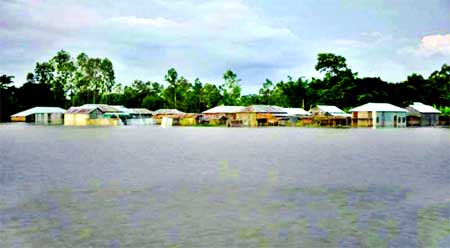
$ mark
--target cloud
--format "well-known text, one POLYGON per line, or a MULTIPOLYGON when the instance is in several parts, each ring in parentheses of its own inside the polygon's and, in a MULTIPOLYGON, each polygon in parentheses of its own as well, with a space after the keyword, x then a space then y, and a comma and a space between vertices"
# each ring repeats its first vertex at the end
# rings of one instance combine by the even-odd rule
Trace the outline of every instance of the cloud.
POLYGON ((258 84, 264 80, 257 77, 265 73, 265 77, 282 68, 291 68, 301 63, 301 53, 298 47, 299 38, 292 31, 285 27, 272 25, 260 17, 241 1, 233 0, 229 1, 210 1, 195 5, 186 6, 184 1, 176 1, 165 9, 160 10, 160 16, 124 16, 107 18, 97 30, 93 30, 94 35, 102 34, 107 39, 104 48, 111 50, 120 60, 127 60, 130 67, 140 67, 133 70, 147 71, 147 75, 159 75, 160 79, 168 68, 174 67, 181 71, 180 73, 188 77, 197 77, 212 78, 220 82, 222 73, 228 69, 235 70, 239 74, 244 77, 256 71, 254 79, 258 84), (191 14, 180 17, 177 13, 177 3, 187 8, 183 11, 191 14))
POLYGON ((441 35, 437 34, 438 35, 434 35, 424 36, 421 41, 421 45, 420 49, 422 49, 430 53, 437 53, 446 54, 450 55, 450 34, 441 35))
POLYGON ((425 58, 436 57, 450 57, 450 34, 443 34, 445 35, 437 34, 434 35, 430 35, 422 37, 419 45, 413 46, 407 46, 399 49, 398 53, 404 55, 411 55, 417 57, 425 58))
MULTIPOLYGON (((367 67, 357 71, 362 73, 370 69, 377 71, 373 64, 385 64, 387 59, 399 65, 408 64, 418 67, 432 68, 443 61, 443 56, 448 55, 447 34, 420 40, 400 40, 404 37, 413 37, 420 33, 435 33, 432 24, 426 25, 420 30, 401 29, 403 33, 393 33, 392 27, 404 21, 408 26, 415 27, 410 21, 399 20, 374 22, 370 20, 383 20, 378 12, 369 14, 370 19, 362 18, 360 10, 345 8, 345 16, 339 11, 341 0, 324 5, 312 0, 300 5, 297 1, 291 0, 281 5, 272 1, 243 0, 133 0, 132 4, 123 1, 33 0, 0 0, 0 74, 16 75, 16 79, 23 79, 28 71, 33 71, 36 62, 50 59, 60 48, 69 51, 74 57, 82 51, 93 57, 109 57, 114 65, 118 82, 126 84, 135 79, 163 81, 164 75, 171 66, 176 68, 180 74, 190 79, 198 77, 217 83, 222 81, 221 75, 228 69, 235 71, 243 80, 243 88, 259 87, 266 77, 275 81, 283 79, 289 74, 293 76, 315 76, 314 66, 318 52, 332 52, 345 56, 354 69, 366 61, 367 67), (401 48, 409 49, 408 55, 395 53, 401 48), (349 23, 359 21, 355 28, 348 29, 349 23), (324 25, 324 20, 334 20, 334 25, 324 25), (418 59, 428 55, 429 60, 418 59)), ((392 69, 392 74, 401 75, 397 69, 392 69)), ((435 23, 439 28, 439 18, 435 23)))
POLYGON ((374 48, 379 47, 384 45, 388 42, 392 42, 393 38, 392 36, 383 34, 379 32, 374 31, 372 32, 363 32, 358 35, 355 39, 336 39, 331 41, 332 44, 342 48, 374 48))
POLYGON ((127 16, 123 17, 113 17, 106 21, 110 22, 114 25, 120 25, 122 24, 132 26, 130 27, 137 26, 144 26, 148 27, 165 28, 174 27, 178 25, 176 22, 167 19, 163 17, 158 17, 153 19, 151 18, 140 18, 133 16, 127 16))

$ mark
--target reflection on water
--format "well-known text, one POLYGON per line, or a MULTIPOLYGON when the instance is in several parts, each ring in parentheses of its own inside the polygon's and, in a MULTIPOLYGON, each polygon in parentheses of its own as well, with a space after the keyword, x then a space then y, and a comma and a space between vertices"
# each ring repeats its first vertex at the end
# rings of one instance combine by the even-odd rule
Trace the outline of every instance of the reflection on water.
POLYGON ((0 247, 450 247, 449 166, 449 131, 444 129, 346 130, 282 128, 253 129, 185 128, 160 129, 153 127, 129 128, 69 128, 26 126, 0 126, 1 153, 0 196, 0 247))

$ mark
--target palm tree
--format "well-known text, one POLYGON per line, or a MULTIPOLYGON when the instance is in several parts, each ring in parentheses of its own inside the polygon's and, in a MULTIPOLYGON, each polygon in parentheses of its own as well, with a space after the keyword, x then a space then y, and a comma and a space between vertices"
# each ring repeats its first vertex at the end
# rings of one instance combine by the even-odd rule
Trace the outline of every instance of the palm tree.
POLYGON ((3 75, 1 76, 0 77, 0 90, 3 90, 8 88, 10 84, 14 83, 13 82, 13 80, 14 76, 11 76, 3 75))

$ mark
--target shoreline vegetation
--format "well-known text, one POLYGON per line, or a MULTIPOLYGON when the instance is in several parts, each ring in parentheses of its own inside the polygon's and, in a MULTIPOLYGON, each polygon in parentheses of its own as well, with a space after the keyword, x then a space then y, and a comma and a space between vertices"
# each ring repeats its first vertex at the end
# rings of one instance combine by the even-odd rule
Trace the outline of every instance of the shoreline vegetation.
POLYGON ((299 107, 308 109, 319 104, 339 106, 345 111, 368 102, 386 102, 400 106, 407 106, 414 102, 422 102, 433 106, 441 111, 441 116, 450 117, 450 65, 445 64, 439 69, 430 74, 428 78, 416 73, 409 75, 405 81, 394 83, 384 81, 378 77, 359 77, 357 72, 351 70, 344 57, 330 53, 318 53, 315 69, 322 74, 322 78, 310 78, 300 77, 296 79, 290 76, 285 80, 275 83, 267 78, 256 94, 241 95, 241 85, 244 84, 235 72, 228 70, 224 73, 222 83, 202 82, 198 77, 192 82, 177 73, 174 68, 169 69, 164 78, 165 83, 137 80, 125 86, 115 80, 114 64, 107 58, 93 58, 82 52, 75 58, 63 49, 48 61, 37 62, 34 70, 26 75, 26 82, 20 87, 14 86, 15 76, 0 75, 0 122, 9 121, 12 114, 37 106, 52 106, 67 109, 71 106, 80 106, 84 104, 95 103, 126 106, 130 108, 165 109, 176 109, 188 113, 200 113, 210 108, 221 105, 247 106, 255 104, 275 105, 282 107, 299 107))

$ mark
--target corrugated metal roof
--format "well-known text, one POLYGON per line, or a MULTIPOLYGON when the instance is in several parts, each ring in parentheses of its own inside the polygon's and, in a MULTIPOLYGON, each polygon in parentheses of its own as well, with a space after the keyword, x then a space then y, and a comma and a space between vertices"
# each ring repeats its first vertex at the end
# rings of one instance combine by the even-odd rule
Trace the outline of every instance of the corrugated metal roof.
POLYGON ((159 109, 155 111, 152 113, 155 115, 170 115, 185 114, 185 113, 176 109, 159 109))
POLYGON ((414 102, 414 104, 408 106, 410 107, 418 112, 423 113, 441 113, 440 111, 429 105, 424 104, 419 102, 414 102))
POLYGON ((121 112, 127 113, 130 114, 152 114, 153 112, 145 108, 128 108, 124 106, 120 105, 109 105, 112 107, 121 112))
POLYGON ((129 111, 129 109, 124 106, 120 105, 107 105, 111 107, 112 107, 117 110, 121 112, 123 112, 128 113, 129 111))
POLYGON ((308 115, 308 116, 312 114, 308 112, 301 108, 283 108, 288 115, 308 115))
POLYGON ((391 104, 387 103, 368 103, 352 109, 351 108, 350 112, 369 112, 373 111, 386 112, 407 112, 407 110, 391 104))
POLYGON ((88 114, 98 108, 91 106, 89 107, 73 107, 69 108, 66 112, 66 114, 88 114))
POLYGON ((129 110, 129 112, 127 113, 134 114, 153 114, 153 111, 151 111, 145 108, 132 108, 127 110, 129 110))
POLYGON ((243 112, 245 109, 245 107, 241 106, 228 106, 220 105, 222 106, 217 106, 201 113, 205 114, 209 114, 226 113, 234 113, 243 112))
POLYGON ((15 114, 10 117, 23 117, 28 116, 33 114, 46 113, 65 113, 66 110, 63 109, 58 107, 36 107, 29 109, 15 114))
POLYGON ((124 112, 112 106, 105 104, 85 104, 80 107, 91 108, 97 108, 104 113, 109 112, 124 112))
POLYGON ((247 107, 246 107, 243 112, 247 112, 266 113, 282 113, 286 114, 286 111, 282 108, 277 106, 265 105, 251 105, 247 107))
POLYGON ((317 105, 317 109, 318 108, 323 112, 329 113, 330 115, 334 116, 351 117, 351 115, 345 112, 339 108, 335 106, 329 105, 317 105))

